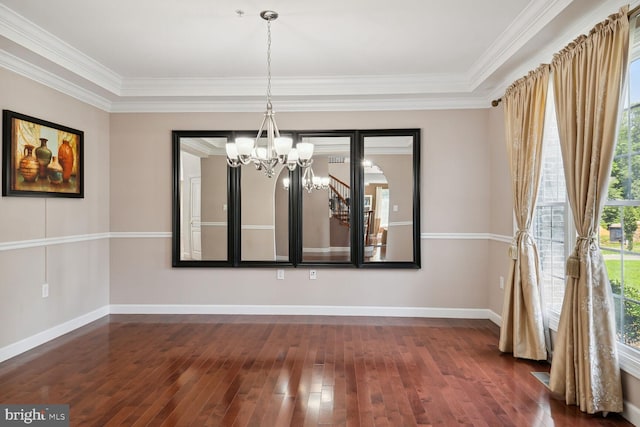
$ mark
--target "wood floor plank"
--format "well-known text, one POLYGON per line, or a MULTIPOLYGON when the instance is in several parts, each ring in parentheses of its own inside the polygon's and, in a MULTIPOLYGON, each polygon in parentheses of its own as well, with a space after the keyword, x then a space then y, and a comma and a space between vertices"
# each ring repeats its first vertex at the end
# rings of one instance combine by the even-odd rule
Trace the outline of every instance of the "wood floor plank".
POLYGON ((321 426, 535 426, 539 427, 590 426, 631 426, 615 413, 606 418, 581 414, 577 408, 551 398, 547 389, 529 373, 550 370, 547 363, 518 360, 497 351, 498 328, 487 320, 295 316, 112 315, 0 364, 0 403, 70 403, 71 426, 233 426, 240 427, 321 426))

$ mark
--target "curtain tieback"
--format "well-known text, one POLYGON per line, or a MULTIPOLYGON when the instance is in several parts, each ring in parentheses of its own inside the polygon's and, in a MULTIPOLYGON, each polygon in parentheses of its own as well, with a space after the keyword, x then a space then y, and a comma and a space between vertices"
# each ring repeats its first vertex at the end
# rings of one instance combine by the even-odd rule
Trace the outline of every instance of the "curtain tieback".
POLYGON ((580 278, 580 249, 584 246, 588 250, 597 248, 597 235, 591 235, 589 236, 578 236, 575 247, 574 251, 571 256, 567 259, 566 268, 566 274, 573 278, 580 278))
POLYGON ((521 239, 526 239, 526 242, 530 244, 534 244, 534 240, 528 230, 524 229, 522 230, 517 230, 516 234, 512 240, 512 243, 510 247, 508 252, 511 259, 516 260, 519 258, 518 243, 521 239))

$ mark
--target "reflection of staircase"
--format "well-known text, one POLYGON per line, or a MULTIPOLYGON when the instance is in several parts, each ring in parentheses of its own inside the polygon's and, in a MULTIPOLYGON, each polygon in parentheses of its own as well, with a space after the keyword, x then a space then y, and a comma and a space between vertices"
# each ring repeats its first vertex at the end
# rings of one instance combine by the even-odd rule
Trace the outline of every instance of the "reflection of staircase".
POLYGON ((329 187, 330 191, 329 194, 329 198, 331 217, 338 219, 341 224, 346 226, 350 226, 350 186, 332 175, 329 175, 330 180, 329 187))
MULTIPOLYGON (((332 218, 336 218, 342 226, 350 227, 350 209, 351 205, 350 200, 350 192, 351 190, 349 185, 330 174, 329 193, 329 199, 331 215, 332 218)), ((365 244, 369 245, 369 232, 373 211, 369 210, 364 213, 364 223, 365 227, 364 234, 366 238, 365 244)))

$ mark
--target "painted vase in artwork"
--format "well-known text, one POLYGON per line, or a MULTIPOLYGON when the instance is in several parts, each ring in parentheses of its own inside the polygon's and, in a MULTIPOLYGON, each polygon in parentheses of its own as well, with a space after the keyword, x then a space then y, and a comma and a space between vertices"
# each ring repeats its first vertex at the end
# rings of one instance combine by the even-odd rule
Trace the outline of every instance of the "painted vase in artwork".
POLYGON ((63 182, 63 168, 59 163, 56 156, 53 156, 51 161, 47 167, 47 173, 50 184, 59 184, 63 182))
POLYGON ((62 145, 58 149, 58 160, 63 170, 63 181, 68 182, 71 176, 73 168, 74 159, 73 150, 68 141, 64 140, 62 145))
POLYGON ((41 145, 35 150, 35 155, 38 160, 40 166, 39 171, 39 177, 43 178, 47 177, 47 167, 51 160, 52 156, 52 152, 47 146, 47 138, 40 138, 41 145))
POLYGON ((38 176, 39 170, 40 165, 38 160, 33 154, 33 149, 36 148, 32 145, 28 144, 24 146, 24 155, 20 162, 19 166, 19 170, 24 179, 25 182, 34 182, 38 176))

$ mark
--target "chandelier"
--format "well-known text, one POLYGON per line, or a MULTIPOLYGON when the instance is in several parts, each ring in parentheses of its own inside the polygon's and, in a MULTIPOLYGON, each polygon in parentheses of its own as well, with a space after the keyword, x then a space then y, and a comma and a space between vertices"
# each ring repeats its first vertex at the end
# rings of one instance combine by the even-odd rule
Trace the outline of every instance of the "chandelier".
MULTIPOLYGON (((307 167, 304 171, 301 182, 303 189, 310 193, 314 190, 328 190, 330 183, 330 178, 326 177, 316 176, 313 171, 312 167, 307 167)), ((289 190, 290 185, 290 181, 289 177, 285 177, 282 182, 284 190, 289 190)))
POLYGON ((271 99, 271 21, 277 19, 279 13, 269 10, 260 12, 260 16, 267 21, 267 102, 264 117, 255 138, 236 138, 235 142, 226 144, 227 164, 232 167, 237 167, 253 163, 257 170, 263 170, 269 179, 275 175, 275 167, 279 164, 285 164, 291 172, 298 166, 307 170, 313 161, 312 157, 314 148, 313 144, 306 142, 299 142, 294 149, 292 138, 281 137, 275 119, 271 99), (263 132, 266 132, 266 145, 260 145, 263 132))

